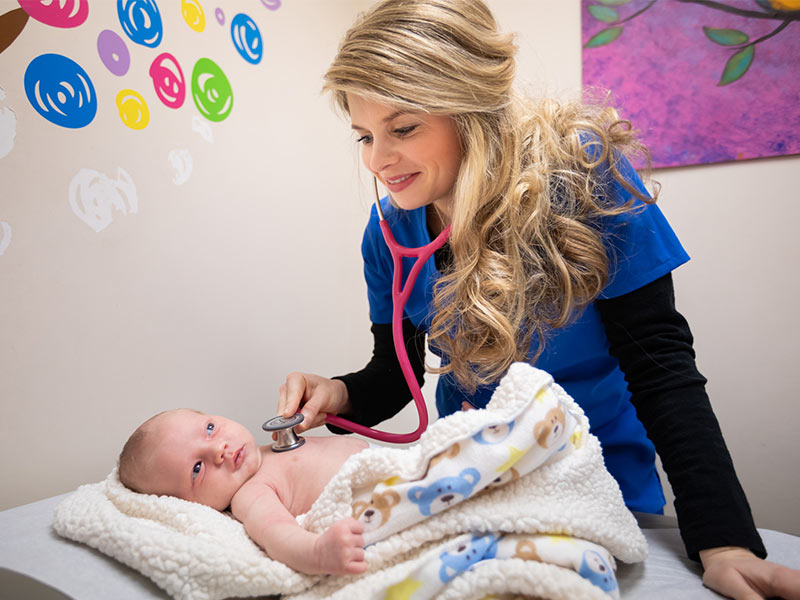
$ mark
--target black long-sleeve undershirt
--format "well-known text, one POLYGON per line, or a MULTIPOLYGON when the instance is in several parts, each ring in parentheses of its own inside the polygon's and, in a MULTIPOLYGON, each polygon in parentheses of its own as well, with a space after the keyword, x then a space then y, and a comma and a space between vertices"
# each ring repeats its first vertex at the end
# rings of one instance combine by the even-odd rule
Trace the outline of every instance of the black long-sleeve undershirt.
MULTIPOLYGON (((692 334, 686 321, 675 308, 672 279, 670 274, 621 297, 595 301, 609 341, 609 351, 618 361, 627 381, 637 413, 658 453, 675 495, 675 506, 681 534, 689 557, 697 561, 699 550, 721 546, 739 546, 751 549, 758 557, 767 555, 754 523, 747 500, 739 482, 717 421, 705 390, 706 379, 696 369, 692 334)), ((394 416, 409 402, 410 395, 394 351, 391 324, 373 324, 374 348, 372 358, 363 370, 339 377, 347 386, 352 409, 345 417, 370 426, 394 416)), ((406 319, 402 324, 410 361, 419 382, 423 381, 425 348, 424 333, 406 319)), ((339 428, 328 426, 335 433, 347 433, 339 428)))

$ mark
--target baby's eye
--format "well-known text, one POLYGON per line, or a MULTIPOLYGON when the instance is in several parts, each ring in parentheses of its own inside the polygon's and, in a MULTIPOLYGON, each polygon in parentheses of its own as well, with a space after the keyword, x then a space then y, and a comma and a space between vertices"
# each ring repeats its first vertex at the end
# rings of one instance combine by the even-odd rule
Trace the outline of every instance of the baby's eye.
POLYGON ((359 137, 356 141, 361 144, 370 144, 372 141, 372 136, 368 135, 364 135, 364 136, 359 137))
POLYGON ((192 480, 194 481, 201 471, 202 463, 203 462, 199 461, 193 466, 192 473, 192 480))
POLYGON ((206 427, 206 432, 209 436, 214 431, 215 427, 214 423, 209 422, 206 427))

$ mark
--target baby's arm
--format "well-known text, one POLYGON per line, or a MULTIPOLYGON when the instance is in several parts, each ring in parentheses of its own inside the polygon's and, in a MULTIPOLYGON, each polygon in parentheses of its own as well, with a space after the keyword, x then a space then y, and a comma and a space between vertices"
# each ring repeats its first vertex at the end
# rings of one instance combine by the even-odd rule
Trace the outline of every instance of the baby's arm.
POLYGON ((310 574, 331 574, 338 575, 363 573, 368 568, 364 558, 363 523, 351 518, 340 520, 320 535, 301 528, 280 500, 275 490, 267 484, 256 484, 243 487, 232 500, 233 515, 243 523, 249 536, 266 551, 270 558, 280 561, 298 571, 310 574))

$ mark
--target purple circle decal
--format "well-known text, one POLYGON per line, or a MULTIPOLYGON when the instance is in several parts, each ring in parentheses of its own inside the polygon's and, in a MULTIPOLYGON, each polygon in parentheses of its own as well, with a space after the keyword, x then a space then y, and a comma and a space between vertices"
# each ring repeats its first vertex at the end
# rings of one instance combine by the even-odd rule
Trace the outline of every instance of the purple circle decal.
POLYGON ((224 13, 222 9, 218 7, 215 11, 215 15, 216 19, 220 25, 224 25, 225 23, 225 17, 224 13))
POLYGON ((98 53, 103 63, 111 73, 117 76, 123 76, 128 72, 130 65, 130 53, 123 39, 113 31, 108 29, 103 31, 98 35, 97 44, 98 53))

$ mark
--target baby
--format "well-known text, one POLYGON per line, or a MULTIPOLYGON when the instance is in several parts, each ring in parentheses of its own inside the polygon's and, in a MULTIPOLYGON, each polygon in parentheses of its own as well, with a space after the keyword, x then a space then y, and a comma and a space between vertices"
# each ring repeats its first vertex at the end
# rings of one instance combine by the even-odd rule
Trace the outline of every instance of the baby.
POLYGON ((275 453, 267 446, 258 446, 252 434, 243 425, 225 418, 187 409, 179 409, 158 414, 141 425, 126 442, 119 459, 119 477, 125 486, 136 492, 172 496, 206 505, 221 511, 229 508, 235 518, 242 522, 249 536, 273 558, 299 571, 311 574, 361 574, 367 569, 363 547, 363 524, 352 518, 341 519, 320 535, 310 532, 298 526, 295 517, 308 511, 327 483, 350 456, 369 446, 363 440, 337 436, 307 437, 304 445, 290 452, 275 453))

